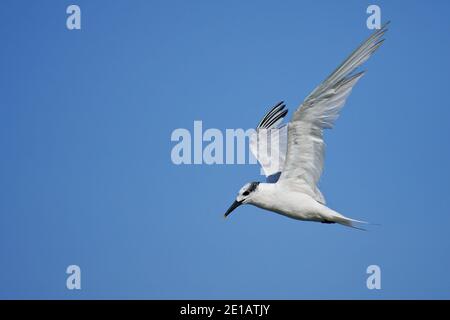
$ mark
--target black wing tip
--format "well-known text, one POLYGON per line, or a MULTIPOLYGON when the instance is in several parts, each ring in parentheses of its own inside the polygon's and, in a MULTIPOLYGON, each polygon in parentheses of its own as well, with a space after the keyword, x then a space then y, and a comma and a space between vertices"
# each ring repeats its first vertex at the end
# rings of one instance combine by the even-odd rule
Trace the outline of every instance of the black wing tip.
POLYGON ((274 106, 274 108, 279 106, 285 103, 284 102, 283 100, 279 102, 274 106))
POLYGON ((377 30, 380 31, 387 31, 388 29, 387 27, 390 25, 391 21, 392 20, 388 20, 388 21, 381 25, 381 27, 377 30))
POLYGON ((286 105, 285 105, 284 101, 280 101, 274 106, 266 114, 258 125, 257 128, 269 128, 271 124, 275 123, 274 122, 273 119, 277 118, 277 121, 279 118, 277 117, 281 114, 285 114, 281 117, 284 117, 287 113, 287 109, 285 109, 286 105))
POLYGON ((269 118, 265 124, 264 124, 266 128, 270 128, 279 120, 283 118, 287 114, 288 110, 288 109, 281 110, 281 108, 279 111, 269 118))
POLYGON ((388 27, 391 22, 390 20, 386 22, 380 27, 380 28, 376 30, 376 33, 380 34, 378 35, 381 36, 383 35, 389 30, 388 27))

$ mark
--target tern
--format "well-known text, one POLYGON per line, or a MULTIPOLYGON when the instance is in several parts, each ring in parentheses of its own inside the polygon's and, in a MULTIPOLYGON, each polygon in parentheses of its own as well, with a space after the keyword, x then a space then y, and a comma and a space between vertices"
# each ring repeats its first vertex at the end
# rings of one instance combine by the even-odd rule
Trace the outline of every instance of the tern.
POLYGON ((346 226, 361 229, 360 225, 368 222, 349 218, 326 206, 325 198, 317 186, 322 173, 324 160, 324 149, 323 130, 332 128, 352 89, 365 73, 365 71, 356 71, 381 45, 384 41, 383 37, 387 30, 387 22, 365 41, 333 72, 316 88, 307 97, 296 110, 287 126, 282 124, 283 120, 287 113, 284 102, 278 103, 265 115, 250 138, 250 150, 260 164, 267 178, 266 183, 260 182, 253 182, 245 184, 240 190, 234 202, 225 213, 225 218, 240 205, 249 204, 298 220, 318 222, 330 224, 336 223, 346 226), (271 138, 270 143, 267 138, 268 134, 271 138))

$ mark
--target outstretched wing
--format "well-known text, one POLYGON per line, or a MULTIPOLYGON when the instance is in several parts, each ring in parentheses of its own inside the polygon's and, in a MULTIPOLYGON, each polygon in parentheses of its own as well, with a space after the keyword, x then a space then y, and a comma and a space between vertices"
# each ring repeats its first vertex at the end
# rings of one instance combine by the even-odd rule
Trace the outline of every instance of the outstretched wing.
POLYGON ((285 159, 287 143, 287 129, 286 125, 280 125, 288 112, 283 101, 276 105, 266 114, 258 125, 254 134, 250 138, 250 150, 255 158, 258 160, 265 175, 269 177, 280 172, 284 163, 285 159))
POLYGON ((327 129, 332 127, 353 87, 365 72, 353 73, 357 68, 369 58, 380 46, 384 40, 383 36, 387 30, 385 25, 375 32, 352 53, 331 75, 310 94, 295 112, 288 126, 288 140, 287 153, 283 171, 278 182, 287 183, 292 187, 299 189, 313 197, 318 201, 324 203, 324 199, 317 186, 320 177, 323 169, 324 152, 323 129, 327 129))

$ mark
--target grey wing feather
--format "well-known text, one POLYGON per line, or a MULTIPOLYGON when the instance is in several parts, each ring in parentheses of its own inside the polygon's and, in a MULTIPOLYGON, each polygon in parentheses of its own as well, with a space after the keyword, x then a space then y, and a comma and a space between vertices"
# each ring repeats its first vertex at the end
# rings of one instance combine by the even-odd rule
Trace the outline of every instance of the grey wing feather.
POLYGON ((377 50, 384 41, 383 36, 387 30, 386 25, 375 32, 365 41, 324 81, 309 95, 294 113, 292 118, 288 125, 288 141, 286 159, 280 181, 284 181, 310 195, 320 202, 325 204, 325 200, 317 185, 323 170, 324 152, 323 129, 332 128, 353 87, 364 74, 364 72, 352 73, 377 50))

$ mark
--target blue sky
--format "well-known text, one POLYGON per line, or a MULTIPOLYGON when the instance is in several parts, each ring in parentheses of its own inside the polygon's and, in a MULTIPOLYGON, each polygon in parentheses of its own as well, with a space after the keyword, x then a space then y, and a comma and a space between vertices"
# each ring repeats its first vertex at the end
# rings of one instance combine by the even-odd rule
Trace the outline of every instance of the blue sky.
POLYGON ((0 93, 0 298, 224 298, 285 299, 336 298, 450 298, 450 213, 448 207, 450 107, 446 97, 450 80, 449 1, 376 1, 220 1, 76 1, 82 12, 82 30, 70 31, 66 29, 66 1, 3 1, 0 13, 0 93), (240 207, 227 221, 222 216, 244 182, 262 179, 256 165, 174 165, 170 159, 172 131, 177 128, 192 129, 194 120, 202 120, 204 128, 252 128, 270 105, 284 99, 292 112, 309 92, 335 68, 371 31, 366 28, 366 6, 375 3, 381 7, 383 21, 392 20, 386 43, 366 65, 367 75, 358 83, 333 130, 326 132, 327 154, 321 188, 330 206, 345 215, 382 224, 365 233, 339 226, 296 221, 249 206, 240 207), (82 269, 82 290, 67 291, 65 268, 74 263, 82 269), (382 269, 382 290, 366 289, 366 268, 373 263, 382 269))

